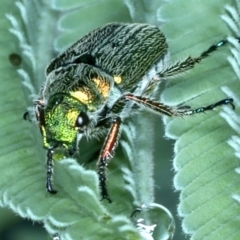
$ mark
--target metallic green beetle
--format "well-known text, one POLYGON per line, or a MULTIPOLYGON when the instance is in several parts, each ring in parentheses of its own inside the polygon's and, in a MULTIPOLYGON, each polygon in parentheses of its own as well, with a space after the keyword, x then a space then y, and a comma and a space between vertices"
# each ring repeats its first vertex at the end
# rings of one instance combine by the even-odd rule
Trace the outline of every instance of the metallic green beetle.
POLYGON ((220 41, 196 58, 189 57, 172 65, 168 64, 169 53, 165 36, 157 27, 146 24, 112 23, 93 31, 75 43, 51 62, 46 70, 46 81, 40 91, 39 97, 35 102, 36 115, 43 137, 44 145, 47 150, 47 192, 56 193, 52 186, 52 174, 54 151, 59 148, 63 148, 70 154, 76 152, 82 136, 91 137, 106 136, 102 147, 97 164, 102 199, 106 199, 110 202, 106 184, 106 169, 117 145, 121 131, 121 125, 129 114, 133 114, 143 107, 156 113, 171 116, 177 116, 190 115, 210 110, 222 104, 231 104, 234 109, 233 99, 225 99, 209 106, 192 109, 188 106, 172 107, 154 100, 157 91, 160 83, 163 79, 168 79, 180 73, 191 69, 204 58, 221 46, 225 44, 227 40, 220 41))

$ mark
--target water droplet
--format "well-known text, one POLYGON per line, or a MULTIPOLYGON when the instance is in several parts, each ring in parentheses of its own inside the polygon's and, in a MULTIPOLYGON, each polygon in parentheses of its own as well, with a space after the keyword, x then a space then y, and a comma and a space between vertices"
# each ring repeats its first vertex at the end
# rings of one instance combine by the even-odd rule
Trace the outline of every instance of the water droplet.
POLYGON ((60 237, 61 236, 57 233, 53 235, 53 240, 61 240, 60 237))
POLYGON ((175 224, 174 219, 172 215, 169 211, 168 209, 161 205, 155 203, 151 203, 147 205, 143 204, 140 208, 138 208, 133 212, 132 217, 133 220, 136 225, 137 228, 143 237, 148 240, 168 240, 172 239, 174 234, 175 228, 175 224))

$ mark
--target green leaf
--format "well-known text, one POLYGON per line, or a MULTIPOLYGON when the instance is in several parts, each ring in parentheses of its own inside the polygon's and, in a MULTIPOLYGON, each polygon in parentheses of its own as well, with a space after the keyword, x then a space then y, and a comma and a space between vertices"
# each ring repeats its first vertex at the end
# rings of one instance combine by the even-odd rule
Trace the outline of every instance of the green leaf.
MULTIPOLYGON (((222 90, 234 99, 236 107, 235 114, 229 105, 204 114, 176 119, 165 118, 166 128, 166 135, 176 140, 174 149, 175 155, 173 162, 176 173, 174 180, 175 188, 181 191, 178 212, 183 219, 182 227, 185 233, 191 235, 191 239, 240 239, 238 227, 239 223, 238 215, 240 211, 238 198, 240 190, 238 186, 240 179, 235 169, 239 166, 239 160, 234 153, 232 145, 236 148, 236 139, 232 135, 239 135, 239 128, 235 127, 239 119, 238 115, 239 109, 239 95, 240 85, 231 65, 227 59, 231 54, 228 46, 224 46, 203 61, 188 73, 168 82, 162 96, 162 101, 172 105, 184 104, 195 108, 211 104, 227 97, 222 90)), ((185 56, 197 57, 210 46, 231 35, 231 28, 226 20, 234 18, 231 14, 224 9, 226 2, 217 0, 207 4, 200 1, 189 2, 179 1, 172 1, 161 8, 160 17, 166 21, 162 28, 168 39, 169 47, 174 59, 185 56), (224 14, 225 20, 228 24, 224 23, 220 16, 224 14)), ((234 22, 237 30, 239 30, 239 16, 236 12, 234 22)), ((239 72, 239 61, 234 68, 235 72, 239 72)), ((232 36, 239 37, 239 31, 232 36)), ((235 47, 239 45, 235 39, 235 47)), ((235 56, 235 63, 239 59, 235 56)), ((227 1, 230 5, 233 1, 227 1)))
MULTIPOLYGON (((123 0, 117 0, 113 1, 109 0, 102 1, 88 1, 88 3, 85 1, 75 1, 73 5, 77 8, 73 11, 63 13, 58 22, 58 26, 62 32, 60 36, 55 40, 54 46, 57 51, 63 51, 66 47, 70 45, 85 35, 96 28, 106 24, 110 22, 131 22, 131 18, 127 8, 123 2, 123 0)), ((53 1, 54 8, 62 10, 66 10, 69 8, 64 4, 68 3, 60 0, 53 1)))
MULTIPOLYGON (((32 102, 45 78, 44 69, 56 52, 61 51, 91 30, 110 21, 130 22, 132 17, 135 21, 156 23, 163 22, 161 28, 168 40, 172 63, 189 55, 198 56, 210 46, 229 35, 238 36, 238 14, 227 5, 224 11, 225 0, 216 0, 204 5, 201 1, 170 1, 166 3, 158 1, 125 1, 73 1, 56 0, 51 2, 52 10, 47 1, 22 1, 15 4, 8 2, 0 3, 2 17, 0 22, 3 32, 0 42, 2 46, 1 65, 2 70, 1 87, 2 93, 0 97, 2 116, 0 122, 2 130, 0 157, 0 205, 9 207, 23 217, 42 222, 49 233, 60 233, 62 239, 112 239, 113 235, 118 239, 142 239, 151 238, 147 231, 157 223, 157 228, 153 235, 154 239, 167 239, 173 237, 174 225, 171 214, 161 205, 156 219, 144 214, 144 227, 129 217, 133 210, 143 204, 150 204, 146 209, 151 212, 151 204, 154 200, 153 192, 152 165, 154 146, 154 138, 156 125, 154 119, 149 120, 149 114, 144 113, 126 123, 116 156, 109 166, 108 184, 113 203, 99 202, 98 177, 95 170, 95 164, 86 162, 101 145, 101 141, 85 142, 81 143, 81 162, 71 159, 65 159, 55 163, 54 185, 59 192, 55 196, 47 194, 44 188, 46 173, 45 165, 46 153, 42 148, 42 138, 35 123, 24 122, 21 117, 25 110, 32 102), (11 8, 10 23, 4 16, 11 8), (8 57, 13 53, 17 53, 13 59, 9 62, 8 57), (9 27, 19 41, 8 31, 9 27), (22 77, 24 86, 19 83, 22 77), (219 17, 224 14, 223 18, 227 24, 219 17)), ((223 47, 203 61, 190 72, 166 83, 166 88, 161 97, 163 102, 173 106, 183 103, 194 108, 207 105, 229 96, 233 97, 237 107, 235 113, 228 107, 182 119, 163 118, 166 125, 166 135, 176 140, 175 149, 174 167, 177 173, 174 182, 176 189, 181 191, 178 213, 183 219, 183 230, 194 239, 238 239, 239 192, 238 187, 239 171, 238 167, 239 149, 239 84, 236 74, 239 78, 239 47, 236 40, 230 39, 232 46, 232 57, 227 62, 227 57, 231 55, 228 45, 223 47)))
POLYGON ((0 41, 2 46, 1 57, 2 78, 0 79, 2 93, 0 97, 2 116, 0 121, 1 131, 0 166, 0 206, 11 208, 14 212, 25 218, 43 222, 46 229, 50 234, 60 233, 61 239, 110 239, 114 238, 135 240, 151 238, 151 227, 155 228, 154 238, 167 239, 173 235, 174 229, 174 222, 169 211, 160 205, 156 205, 159 218, 143 217, 146 222, 139 224, 137 220, 129 217, 135 208, 145 204, 145 211, 152 211, 153 195, 152 162, 153 132, 145 128, 141 137, 136 134, 136 126, 140 127, 147 120, 147 115, 128 121, 123 129, 123 136, 114 159, 109 166, 108 184, 113 204, 100 200, 95 162, 89 163, 87 162, 100 147, 103 141, 83 141, 80 147, 81 163, 74 159, 65 159, 61 161, 56 161, 54 168, 54 186, 59 192, 55 195, 50 195, 45 191, 46 171, 45 161, 47 152, 42 148, 42 138, 36 122, 31 123, 23 121, 22 117, 27 107, 31 115, 35 114, 32 108, 33 100, 37 98, 37 93, 45 80, 44 69, 56 51, 63 49, 87 32, 98 26, 111 21, 131 21, 126 5, 120 0, 115 2, 104 0, 100 2, 71 1, 67 7, 67 1, 53 1, 52 5, 55 9, 51 8, 48 1, 32 1, 24 0, 15 4, 9 3, 0 3, 2 17, 0 22, 4 34, 0 41), (84 28, 74 23, 86 21, 88 12, 100 17, 84 28), (149 148, 147 154, 142 150, 147 137, 149 148), (117 17, 111 12, 114 6, 119 13, 117 17), (11 64, 8 59, 10 53, 18 53, 11 56, 11 64), (14 9, 11 14, 4 15, 10 11, 7 9, 14 9), (70 11, 66 11, 73 7, 77 8, 70 11), (135 165, 140 162, 140 169, 135 165), (60 26, 61 34, 56 26, 60 26))

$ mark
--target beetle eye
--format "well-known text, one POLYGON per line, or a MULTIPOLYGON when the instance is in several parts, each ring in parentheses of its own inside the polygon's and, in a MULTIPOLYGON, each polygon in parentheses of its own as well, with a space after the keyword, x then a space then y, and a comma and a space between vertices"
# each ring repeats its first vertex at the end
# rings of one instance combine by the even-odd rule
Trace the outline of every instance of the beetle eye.
POLYGON ((80 128, 83 127, 89 123, 89 118, 87 114, 85 112, 81 111, 78 116, 76 122, 75 126, 80 128))

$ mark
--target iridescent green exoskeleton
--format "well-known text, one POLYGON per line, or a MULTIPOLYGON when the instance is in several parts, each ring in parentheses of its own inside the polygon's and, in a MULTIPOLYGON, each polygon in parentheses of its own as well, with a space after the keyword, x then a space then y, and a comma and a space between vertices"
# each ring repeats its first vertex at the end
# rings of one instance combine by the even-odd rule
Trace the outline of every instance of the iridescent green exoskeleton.
POLYGON ((172 65, 169 64, 168 46, 164 34, 155 26, 143 24, 111 23, 90 33, 75 43, 51 62, 46 70, 46 81, 39 93, 39 97, 35 102, 36 114, 43 137, 44 145, 47 149, 47 192, 56 193, 52 186, 51 180, 54 154, 55 149, 63 148, 70 155, 77 151, 82 136, 91 137, 105 136, 97 164, 102 199, 107 199, 111 202, 108 193, 106 183, 106 169, 110 160, 114 156, 114 152, 121 134, 121 126, 129 115, 137 113, 143 107, 156 113, 171 116, 177 116, 190 115, 210 110, 222 104, 231 104, 234 109, 233 99, 225 99, 205 107, 194 109, 188 106, 173 107, 154 100, 160 83, 164 79, 169 79, 180 73, 191 69, 204 58, 221 46, 225 44, 228 40, 223 40, 212 46, 198 57, 194 58, 189 57, 172 65))

